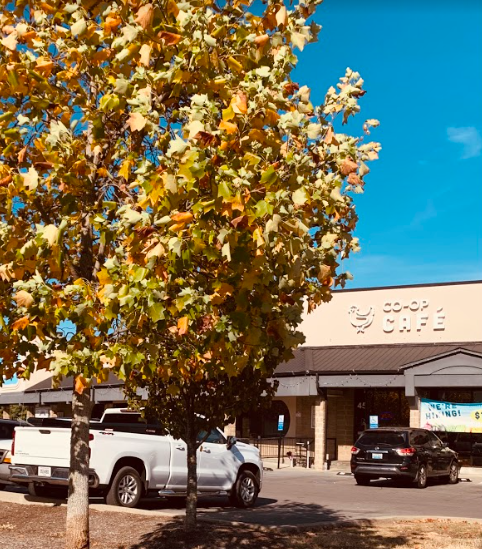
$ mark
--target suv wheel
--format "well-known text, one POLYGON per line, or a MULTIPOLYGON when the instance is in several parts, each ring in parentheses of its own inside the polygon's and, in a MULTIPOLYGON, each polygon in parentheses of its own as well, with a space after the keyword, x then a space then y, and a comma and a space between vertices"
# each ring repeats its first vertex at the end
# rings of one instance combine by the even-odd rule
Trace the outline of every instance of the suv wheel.
POLYGON ((370 478, 366 476, 356 475, 355 476, 355 480, 358 485, 361 485, 366 486, 370 484, 370 478))
POLYGON ((417 476, 416 478, 417 488, 422 489, 424 489, 427 485, 427 470, 425 465, 421 464, 418 469, 417 476))
POLYGON ((451 484, 456 484, 458 483, 459 469, 458 464, 454 461, 453 461, 450 466, 448 479, 448 483, 451 484))

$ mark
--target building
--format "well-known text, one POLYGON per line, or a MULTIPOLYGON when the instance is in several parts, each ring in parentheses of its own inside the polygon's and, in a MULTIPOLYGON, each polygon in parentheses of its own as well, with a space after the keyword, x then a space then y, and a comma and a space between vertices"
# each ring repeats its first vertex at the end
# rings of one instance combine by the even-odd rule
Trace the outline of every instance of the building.
MULTIPOLYGON (((294 358, 278 367, 275 376, 279 383, 276 398, 270 411, 260 411, 237 419, 236 424, 227 427, 226 433, 252 439, 283 438, 287 443, 284 448, 309 444, 315 467, 323 468, 326 461, 347 461, 350 457, 350 449, 359 432, 370 425, 389 426, 423 426, 446 431, 447 440, 473 465, 482 465, 482 407, 467 407, 471 403, 482 403, 482 281, 333 291, 333 300, 304 317, 301 328, 307 338, 304 346, 295 351, 294 358), (444 426, 447 420, 435 422, 430 418, 437 414, 436 407, 446 402, 464 405, 473 416, 469 423, 456 425, 456 435, 444 426)), ((0 405, 23 404, 36 416, 69 414, 72 380, 67 378, 56 390, 45 372, 36 372, 29 381, 20 380, 0 388, 0 405)), ((94 414, 100 415, 104 407, 123 403, 122 383, 112 375, 106 384, 94 385, 93 398, 96 405, 94 414)), ((460 413, 460 409, 450 405, 442 414, 460 413)))
MULTIPOLYGON (((241 437, 270 437, 284 435, 286 439, 311 442, 315 468, 323 468, 326 460, 349 461, 351 448, 359 432, 371 425, 425 427, 448 431, 443 422, 438 426, 429 424, 426 413, 420 415, 424 406, 445 406, 431 401, 465 404, 482 402, 482 282, 467 282, 333 291, 333 300, 303 318, 302 329, 306 337, 305 345, 297 350, 293 359, 279 366, 275 375, 280 384, 272 410, 237 419, 235 433, 241 437)), ((477 421, 473 416, 469 426, 460 424, 456 428, 461 434, 446 433, 446 439, 465 455, 470 465, 482 465, 482 403, 477 421)), ((442 412, 451 415, 457 407, 446 405, 452 412, 442 412)), ((465 410, 477 414, 477 406, 465 410)))

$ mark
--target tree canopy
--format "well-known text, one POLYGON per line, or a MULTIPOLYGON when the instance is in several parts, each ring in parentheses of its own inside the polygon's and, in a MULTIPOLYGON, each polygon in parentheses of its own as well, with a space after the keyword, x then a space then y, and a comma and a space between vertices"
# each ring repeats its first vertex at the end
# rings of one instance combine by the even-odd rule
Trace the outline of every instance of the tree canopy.
MULTIPOLYGON (((341 133, 338 126, 359 111, 358 99, 365 93, 360 75, 349 69, 319 107, 312 104, 308 87, 294 82, 290 76, 297 62, 295 52, 316 39, 320 26, 307 22, 321 0, 304 0, 293 6, 271 1, 262 6, 248 0, 221 2, 200 0, 53 1, 2 1, 0 53, 0 373, 9 376, 48 367, 57 376, 75 375, 77 394, 81 394, 93 378, 103 379, 110 370, 133 383, 159 380, 174 397, 186 384, 209 383, 243 374, 246 367, 267 377, 303 338, 297 330, 305 304, 310 309, 329 299, 332 286, 344 283, 349 274, 338 269, 340 259, 359 247, 353 235, 357 219, 352 194, 362 192, 368 161, 376 159, 380 145, 341 133), (74 327, 71 334, 62 329, 66 322, 74 327)), ((365 131, 379 122, 367 120, 365 131)))

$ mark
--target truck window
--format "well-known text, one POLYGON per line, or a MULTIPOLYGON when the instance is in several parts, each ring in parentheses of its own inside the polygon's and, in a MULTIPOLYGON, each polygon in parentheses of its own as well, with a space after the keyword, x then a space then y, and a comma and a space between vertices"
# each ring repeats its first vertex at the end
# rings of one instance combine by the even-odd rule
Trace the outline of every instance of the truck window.
MULTIPOLYGON (((205 441, 206 442, 218 444, 226 444, 227 441, 225 437, 216 429, 212 429, 205 441)), ((201 431, 198 435, 198 441, 203 440, 206 434, 206 431, 201 431)))

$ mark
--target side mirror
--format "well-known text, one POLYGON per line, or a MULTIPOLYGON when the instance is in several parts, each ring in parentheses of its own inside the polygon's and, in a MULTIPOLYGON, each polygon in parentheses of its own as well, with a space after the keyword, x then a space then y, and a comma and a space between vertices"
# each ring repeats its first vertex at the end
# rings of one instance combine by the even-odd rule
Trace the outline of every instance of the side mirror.
POLYGON ((235 436, 231 436, 231 435, 227 437, 227 442, 226 446, 229 451, 235 444, 236 444, 237 440, 235 436))

